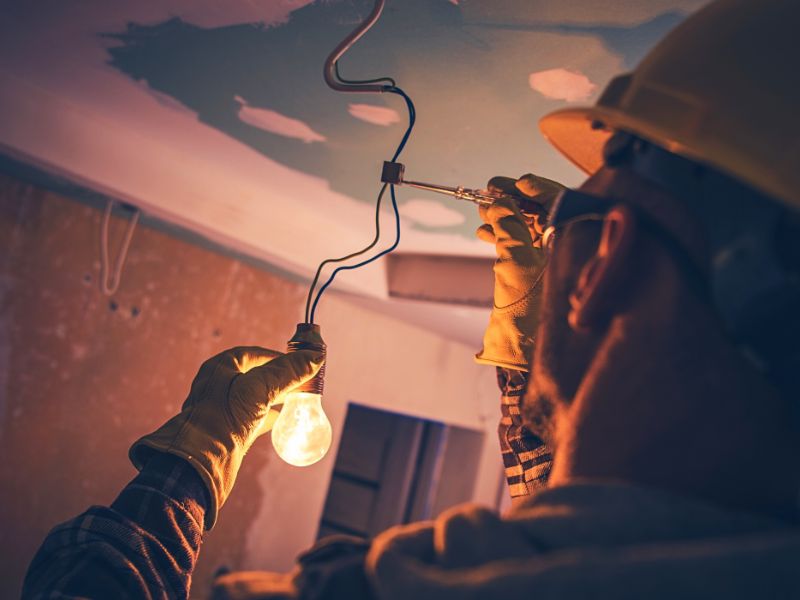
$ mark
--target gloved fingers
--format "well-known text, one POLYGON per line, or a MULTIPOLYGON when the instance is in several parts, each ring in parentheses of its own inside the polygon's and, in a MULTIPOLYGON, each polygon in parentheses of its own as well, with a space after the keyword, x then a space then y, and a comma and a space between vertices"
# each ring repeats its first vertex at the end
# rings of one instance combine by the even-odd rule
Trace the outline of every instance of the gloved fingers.
POLYGON ((511 195, 518 195, 520 190, 516 186, 517 179, 504 176, 495 176, 490 179, 487 185, 487 190, 495 192, 499 192, 511 195))
MULTIPOLYGON (((559 193, 565 189, 563 185, 555 181, 529 173, 515 180, 508 177, 500 176, 493 177, 488 183, 488 190, 501 192, 518 197, 524 197, 543 207, 545 214, 524 214, 523 218, 531 232, 535 247, 541 247, 540 239, 543 234, 547 219, 546 214, 552 207, 559 193)), ((484 222, 489 222, 486 210, 480 210, 479 213, 484 222)))
POLYGON ((270 409, 271 404, 284 393, 306 381, 316 374, 324 361, 321 353, 308 350, 302 350, 281 355, 260 366, 254 367, 246 373, 240 374, 234 378, 228 391, 228 407, 234 423, 250 423, 257 424, 255 432, 257 437, 272 428, 277 412, 270 409))
POLYGON ((191 391, 182 406, 183 410, 209 394, 223 396, 227 393, 232 381, 236 380, 238 375, 245 372, 257 364, 263 364, 279 353, 259 347, 233 347, 220 352, 202 363, 192 383, 191 391))
POLYGON ((563 185, 552 180, 529 173, 520 177, 515 183, 516 190, 543 206, 547 210, 549 210, 558 194, 566 188, 563 185))
MULTIPOLYGON (((497 239, 490 224, 486 224, 476 229, 476 236, 479 240, 487 243, 496 245, 497 239)), ((541 249, 542 245, 542 234, 534 223, 530 223, 529 228, 534 235, 532 235, 533 239, 533 247, 541 249)))
POLYGON ((486 223, 492 225, 498 216, 508 214, 516 214, 523 222, 527 221, 520 211, 518 206, 514 200, 510 198, 501 198, 496 200, 490 205, 479 205, 478 208, 479 217, 486 223))
POLYGON ((482 241, 492 244, 496 244, 496 238, 491 225, 489 224, 485 224, 477 228, 476 233, 477 238, 482 241))
POLYGON ((294 388, 312 378, 319 370, 324 362, 324 358, 322 353, 310 350, 299 350, 278 356, 266 364, 254 368, 240 377, 248 383, 258 381, 263 391, 262 397, 268 404, 281 394, 294 388))
POLYGON ((261 347, 253 346, 248 347, 236 347, 226 351, 232 356, 235 367, 239 373, 246 373, 255 367, 261 366, 283 354, 277 351, 261 347))
MULTIPOLYGON (((520 196, 519 192, 515 186, 517 180, 509 177, 501 176, 495 176, 489 180, 487 187, 488 191, 504 193, 511 196, 520 196)), ((492 205, 487 206, 482 204, 478 207, 480 218, 486 223, 492 223, 491 218, 489 215, 489 209, 496 205, 498 202, 519 212, 519 208, 515 202, 510 202, 501 199, 497 201, 492 205)), ((521 218, 525 218, 520 213, 521 218)))
POLYGON ((512 199, 499 199, 490 206, 482 209, 482 215, 492 228, 496 241, 498 253, 505 248, 521 246, 528 248, 533 247, 533 239, 527 223, 512 199))
POLYGON ((232 378, 241 373, 245 373, 254 367, 262 365, 280 355, 280 352, 256 346, 241 346, 227 349, 208 359, 201 365, 196 380, 211 377, 217 377, 222 373, 232 378))
POLYGON ((262 418, 255 432, 255 436, 258 437, 272 430, 280 412, 277 408, 270 407, 267 412, 266 416, 262 418))

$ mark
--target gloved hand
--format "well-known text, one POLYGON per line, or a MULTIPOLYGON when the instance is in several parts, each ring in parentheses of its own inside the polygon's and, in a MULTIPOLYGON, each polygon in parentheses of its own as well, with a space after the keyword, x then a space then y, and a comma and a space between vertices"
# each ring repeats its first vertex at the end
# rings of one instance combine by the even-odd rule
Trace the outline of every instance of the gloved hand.
POLYGON ((203 363, 192 384, 189 394, 179 414, 172 418, 154 432, 139 439, 130 449, 129 456, 135 467, 140 470, 154 451, 171 453, 186 460, 197 470, 209 491, 210 505, 206 515, 206 528, 211 529, 215 523, 218 511, 229 495, 244 456, 257 437, 269 430, 274 419, 268 423, 269 407, 281 394, 292 389, 314 376, 323 363, 322 354, 308 350, 302 350, 285 354, 257 347, 237 347, 221 353, 203 363))
MULTIPOLYGON (((539 283, 546 260, 541 248, 541 238, 546 224, 537 217, 529 219, 522 215, 514 201, 499 200, 489 207, 480 206, 479 212, 484 224, 476 231, 479 239, 495 244, 497 255, 495 266, 494 306, 483 342, 483 348, 476 356, 476 362, 524 371, 528 371, 533 348, 533 337, 536 331, 540 296, 539 283)), ((538 203, 548 211, 559 192, 565 188, 556 182, 527 173, 516 181, 506 177, 496 177, 490 180, 489 189, 526 197, 538 203)))

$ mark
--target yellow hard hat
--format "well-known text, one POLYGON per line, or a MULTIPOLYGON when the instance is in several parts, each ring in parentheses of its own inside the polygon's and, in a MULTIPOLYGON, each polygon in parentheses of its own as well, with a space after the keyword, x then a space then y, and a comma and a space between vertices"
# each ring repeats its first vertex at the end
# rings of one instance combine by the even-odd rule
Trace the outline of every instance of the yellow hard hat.
POLYGON ((539 125, 545 137, 562 153, 584 171, 592 175, 603 166, 603 145, 614 131, 622 130, 639 136, 674 153, 715 168, 789 205, 793 210, 800 210, 800 74, 800 0, 719 0, 698 11, 665 37, 644 59, 633 72, 616 77, 609 84, 594 107, 560 109, 542 118, 539 125))

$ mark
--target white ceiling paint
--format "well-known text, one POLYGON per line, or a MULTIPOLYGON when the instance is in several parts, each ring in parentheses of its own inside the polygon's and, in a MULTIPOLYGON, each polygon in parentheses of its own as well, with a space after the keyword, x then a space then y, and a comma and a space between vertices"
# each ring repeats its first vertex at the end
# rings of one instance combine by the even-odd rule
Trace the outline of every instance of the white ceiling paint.
POLYGON ((354 117, 376 125, 386 126, 401 122, 401 118, 398 112, 390 108, 358 103, 351 103, 348 108, 349 113, 354 117))
POLYGON ((592 82, 583 73, 558 68, 532 73, 529 78, 529 82, 532 89, 540 93, 547 98, 569 102, 587 101, 594 93, 598 86, 592 82))
POLYGON ((319 142, 325 142, 326 138, 312 129, 309 125, 300 120, 289 117, 273 110, 251 106, 247 101, 239 96, 234 96, 234 100, 241 105, 237 114, 241 121, 268 132, 294 139, 298 139, 306 143, 319 142))

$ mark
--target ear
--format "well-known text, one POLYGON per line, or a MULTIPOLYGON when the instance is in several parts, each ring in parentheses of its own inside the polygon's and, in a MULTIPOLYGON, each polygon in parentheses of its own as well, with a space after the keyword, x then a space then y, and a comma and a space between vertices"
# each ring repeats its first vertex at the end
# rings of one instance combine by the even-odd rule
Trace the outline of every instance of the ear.
POLYGON ((569 298, 571 308, 568 318, 570 326, 576 330, 587 330, 603 324, 613 312, 615 300, 619 298, 618 291, 626 279, 637 227, 636 220, 631 210, 623 205, 616 205, 605 217, 600 241, 595 254, 582 269, 575 287, 569 298))

